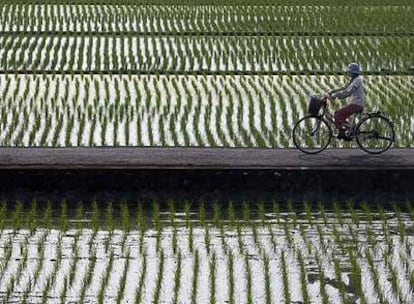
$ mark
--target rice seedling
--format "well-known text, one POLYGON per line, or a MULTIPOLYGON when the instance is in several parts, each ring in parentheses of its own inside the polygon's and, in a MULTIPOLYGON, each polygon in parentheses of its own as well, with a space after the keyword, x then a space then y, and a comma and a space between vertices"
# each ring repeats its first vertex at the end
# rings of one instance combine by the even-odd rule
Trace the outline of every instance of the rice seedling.
POLYGON ((218 202, 214 202, 213 205, 213 222, 216 228, 218 228, 220 232, 220 237, 222 245, 224 251, 227 252, 227 245, 225 241, 225 232, 223 223, 221 215, 221 208, 218 202))
POLYGON ((109 201, 105 210, 106 228, 107 226, 108 231, 108 235, 105 242, 105 252, 108 252, 109 244, 110 244, 110 240, 112 236, 115 226, 115 225, 113 217, 113 210, 112 203, 113 202, 109 201))
POLYGON ((205 205, 203 201, 202 200, 199 204, 199 214, 200 224, 204 229, 204 242, 207 254, 209 255, 210 251, 210 245, 211 247, 210 240, 210 232, 209 227, 207 221, 207 217, 206 212, 205 205))
POLYGON ((64 198, 61 203, 61 212, 59 221, 60 223, 60 228, 63 233, 66 233, 68 229, 69 226, 68 215, 67 207, 68 209, 67 202, 64 198))
POLYGON ((152 206, 152 217, 153 225, 157 233, 156 236, 156 249, 158 253, 161 249, 161 242, 162 230, 162 226, 160 216, 160 212, 159 205, 157 201, 153 201, 152 206))
POLYGON ((147 227, 144 210, 142 204, 140 203, 138 204, 137 219, 137 227, 140 232, 139 250, 141 255, 143 253, 144 237, 147 227))
POLYGON ((130 217, 128 207, 126 202, 122 202, 121 205, 121 216, 123 235, 121 245, 122 250, 126 249, 125 248, 125 245, 128 234, 131 228, 130 217))
POLYGON ((190 202, 186 200, 184 203, 185 217, 186 228, 188 231, 188 247, 190 252, 193 253, 194 244, 193 235, 193 225, 191 219, 190 221, 191 206, 190 202))
POLYGON ((52 207, 52 203, 49 199, 46 203, 46 209, 44 210, 42 222, 46 229, 49 230, 51 229, 52 225, 53 212, 52 207))
POLYGON ((32 202, 30 212, 29 210, 27 218, 29 229, 31 234, 33 234, 37 226, 37 203, 36 199, 33 199, 32 202))
POLYGON ((21 217, 23 210, 23 204, 21 201, 17 201, 15 205, 15 207, 11 214, 12 220, 13 233, 14 235, 21 229, 22 223, 22 215, 21 217))

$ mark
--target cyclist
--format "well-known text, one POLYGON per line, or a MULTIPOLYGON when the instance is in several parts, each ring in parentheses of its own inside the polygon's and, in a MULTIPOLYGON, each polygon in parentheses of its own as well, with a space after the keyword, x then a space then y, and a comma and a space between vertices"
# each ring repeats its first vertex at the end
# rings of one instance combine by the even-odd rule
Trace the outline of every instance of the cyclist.
POLYGON ((339 88, 328 91, 327 96, 330 100, 337 98, 342 99, 350 96, 350 103, 335 112, 334 116, 335 120, 335 124, 338 130, 339 130, 338 139, 348 139, 348 136, 346 136, 346 119, 350 116, 355 113, 361 112, 363 110, 365 97, 363 82, 360 76, 361 70, 359 64, 355 63, 350 63, 347 68, 347 72, 351 78, 345 85, 339 88))

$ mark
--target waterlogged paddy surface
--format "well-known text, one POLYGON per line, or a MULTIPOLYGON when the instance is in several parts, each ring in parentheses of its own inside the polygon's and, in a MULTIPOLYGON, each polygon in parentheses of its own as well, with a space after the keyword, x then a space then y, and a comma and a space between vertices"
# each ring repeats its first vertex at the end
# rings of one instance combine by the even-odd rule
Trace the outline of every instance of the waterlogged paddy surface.
POLYGON ((271 206, 257 205, 215 205, 207 211, 203 205, 192 207, 187 203, 181 211, 172 204, 163 211, 156 202, 146 210, 108 204, 103 210, 95 204, 88 210, 81 205, 69 216, 68 205, 62 204, 62 209, 40 208, 34 204, 27 210, 20 204, 3 204, 0 210, 0 298, 7 303, 253 303, 414 303, 414 204, 390 206, 385 210, 381 207, 369 205, 336 204, 329 207, 305 205, 302 209, 290 206, 287 210, 280 210, 278 203, 271 206))

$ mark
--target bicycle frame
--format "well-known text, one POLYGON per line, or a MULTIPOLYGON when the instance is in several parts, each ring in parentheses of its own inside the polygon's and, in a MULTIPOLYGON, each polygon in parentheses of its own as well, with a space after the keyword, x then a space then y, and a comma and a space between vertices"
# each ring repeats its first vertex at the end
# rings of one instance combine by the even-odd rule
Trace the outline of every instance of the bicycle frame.
MULTIPOLYGON (((337 129, 334 116, 328 109, 328 107, 327 98, 323 99, 324 103, 322 107, 323 111, 321 115, 319 115, 320 118, 324 118, 329 124, 331 128, 335 130, 337 129)), ((347 122, 345 122, 345 124, 350 130, 354 130, 357 124, 357 116, 360 116, 359 118, 363 118, 361 116, 368 115, 361 112, 356 113, 352 114, 353 118, 351 123, 347 122)))

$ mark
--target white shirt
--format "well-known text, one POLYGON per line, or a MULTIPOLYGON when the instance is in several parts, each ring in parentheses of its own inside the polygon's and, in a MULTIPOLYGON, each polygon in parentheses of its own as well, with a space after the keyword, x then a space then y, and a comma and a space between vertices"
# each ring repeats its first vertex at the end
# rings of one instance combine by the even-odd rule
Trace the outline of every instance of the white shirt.
POLYGON ((348 83, 342 87, 334 90, 330 91, 332 97, 341 99, 349 96, 350 98, 350 103, 356 104, 361 106, 364 107, 364 103, 365 97, 363 82, 361 77, 358 76, 354 78, 348 83))

